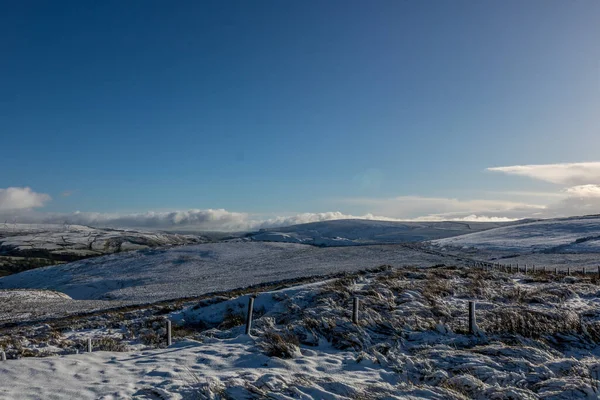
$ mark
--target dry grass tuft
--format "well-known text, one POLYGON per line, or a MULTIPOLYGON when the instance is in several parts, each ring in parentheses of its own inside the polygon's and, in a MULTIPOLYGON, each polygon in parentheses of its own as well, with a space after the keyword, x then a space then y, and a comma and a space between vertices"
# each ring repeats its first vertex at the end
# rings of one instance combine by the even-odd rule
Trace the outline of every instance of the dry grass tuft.
POLYGON ((289 331, 281 332, 277 332, 273 330, 268 330, 263 334, 260 346, 267 356, 287 359, 295 357, 300 353, 299 346, 300 342, 297 336, 289 331))
POLYGON ((243 325, 245 322, 245 314, 241 311, 236 311, 231 308, 227 308, 223 321, 218 327, 218 329, 223 330, 227 330, 237 326, 243 325))

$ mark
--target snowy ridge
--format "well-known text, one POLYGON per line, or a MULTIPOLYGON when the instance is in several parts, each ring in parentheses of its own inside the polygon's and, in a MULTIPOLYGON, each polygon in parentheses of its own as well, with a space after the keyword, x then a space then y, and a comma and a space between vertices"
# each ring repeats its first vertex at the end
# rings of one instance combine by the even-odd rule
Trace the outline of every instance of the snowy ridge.
POLYGON ((513 223, 451 222, 398 222, 367 220, 333 220, 321 222, 309 223, 250 233, 245 236, 256 241, 268 241, 310 244, 320 246, 340 246, 395 243, 417 242, 455 236, 505 226, 513 223))
POLYGON ((465 248, 471 248, 494 251, 513 251, 519 253, 600 253, 600 216, 589 216, 537 221, 509 226, 501 227, 486 231, 432 241, 433 245, 440 247, 447 246, 465 248))
POLYGON ((57 260, 68 261, 94 256, 132 250, 144 249, 161 246, 201 243, 207 241, 202 237, 191 235, 185 235, 155 232, 144 232, 129 230, 103 229, 77 225, 43 224, 10 224, 6 223, 0 225, 0 255, 27 256, 41 256, 57 260))

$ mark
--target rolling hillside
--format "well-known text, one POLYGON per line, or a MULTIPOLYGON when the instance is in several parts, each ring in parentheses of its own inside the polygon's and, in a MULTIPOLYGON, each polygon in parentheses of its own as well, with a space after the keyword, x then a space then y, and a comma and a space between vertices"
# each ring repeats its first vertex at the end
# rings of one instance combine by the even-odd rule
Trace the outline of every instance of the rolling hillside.
POLYGON ((0 225, 0 256, 27 257, 35 257, 48 259, 56 261, 72 261, 84 258, 132 250, 136 250, 171 245, 194 244, 206 242, 206 238, 196 235, 186 235, 156 232, 146 232, 131 230, 105 229, 78 225, 54 224, 5 224, 0 225))
POLYGON ((591 253, 600 253, 600 216, 584 216, 558 219, 544 220, 502 227, 455 237, 446 238, 432 241, 432 244, 438 247, 473 248, 480 250, 522 253, 564 253, 568 254, 591 253))
POLYGON ((516 223, 449 222, 400 222, 365 220, 353 220, 336 220, 303 224, 266 230, 251 233, 245 236, 256 241, 268 241, 311 244, 321 246, 340 246, 374 244, 405 243, 439 239, 511 225, 516 223))
POLYGON ((444 263, 448 264, 461 263, 452 257, 448 258, 442 255, 425 253, 419 250, 401 245, 381 246, 365 246, 345 248, 322 248, 300 244, 245 242, 223 242, 158 249, 152 249, 111 255, 82 260, 67 264, 40 268, 0 278, 0 289, 47 289, 60 291, 77 300, 119 300, 134 303, 150 302, 166 299, 195 296, 211 292, 229 290, 256 284, 315 275, 324 275, 346 271, 355 271, 387 264, 397 266, 429 266, 444 263))

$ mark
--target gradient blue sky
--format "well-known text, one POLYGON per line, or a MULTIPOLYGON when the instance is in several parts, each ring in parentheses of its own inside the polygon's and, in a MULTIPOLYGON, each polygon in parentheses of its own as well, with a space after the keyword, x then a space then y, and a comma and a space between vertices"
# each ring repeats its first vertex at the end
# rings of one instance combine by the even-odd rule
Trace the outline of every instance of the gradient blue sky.
MULTIPOLYGON (((0 190, 29 187, 33 193, 49 195, 35 207, 18 207, 5 199, 5 210, 68 213, 74 211, 112 213, 222 208, 232 211, 270 216, 331 211, 355 215, 371 213, 400 219, 448 213, 470 213, 469 202, 510 202, 545 206, 565 197, 570 184, 485 170, 490 167, 596 161, 600 144, 600 1, 585 1, 261 1, 38 1, 4 2, 0 5, 0 190), (421 207, 420 199, 437 199, 429 210, 421 207), (402 198, 410 199, 420 207, 403 207, 402 198)), ((600 168, 594 164, 582 164, 597 172, 586 184, 600 184, 600 168)), ((472 213, 500 215, 492 203, 490 213, 478 203, 472 213)))

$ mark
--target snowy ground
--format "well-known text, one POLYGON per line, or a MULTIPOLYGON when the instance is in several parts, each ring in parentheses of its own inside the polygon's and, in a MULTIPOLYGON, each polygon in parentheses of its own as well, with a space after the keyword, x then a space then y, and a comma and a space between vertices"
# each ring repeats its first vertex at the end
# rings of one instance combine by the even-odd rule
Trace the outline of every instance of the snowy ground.
POLYGON ((400 245, 388 245, 329 248, 320 248, 301 244, 253 242, 223 242, 162 249, 155 249, 105 256, 62 265, 35 269, 0 279, 0 289, 26 288, 31 289, 48 289, 60 291, 77 300, 117 300, 139 303, 168 299, 197 296, 211 292, 228 290, 266 282, 317 275, 325 275, 345 271, 354 271, 386 264, 396 266, 455 264, 463 261, 441 255, 425 253, 416 248, 400 245))
POLYGON ((27 321, 37 321, 60 316, 74 315, 82 313, 87 313, 109 309, 126 305, 126 303, 117 301, 85 300, 74 300, 64 293, 44 290, 15 289, 13 290, 0 290, 0 325, 5 324, 12 324, 27 321))
POLYGON ((491 262, 516 265, 533 265, 564 269, 596 268, 600 263, 599 255, 600 251, 600 218, 596 216, 588 216, 538 221, 497 228, 486 231, 432 241, 425 244, 431 251, 456 256, 491 262))
POLYGON ((243 336, 243 316, 249 296, 173 305, 158 312, 126 312, 69 321, 71 329, 64 322, 36 327, 17 327, 4 331, 0 341, 10 359, 0 363, 0 398, 108 399, 125 398, 148 399, 486 399, 579 399, 598 398, 600 359, 600 288, 597 276, 570 276, 539 273, 528 275, 455 268, 410 269, 387 269, 351 275, 341 279, 257 294, 252 337, 243 336), (477 302, 478 330, 474 336, 467 332, 466 310, 469 299, 477 302), (166 318, 173 320, 175 342, 170 348, 164 348, 166 318), (360 298, 360 324, 350 322, 352 298, 360 298), (72 354, 83 349, 86 337, 93 337, 95 349, 107 349, 90 354, 72 354), (13 357, 45 354, 50 357, 13 359, 13 357))
POLYGON ((479 250, 525 253, 600 253, 600 217, 596 216, 589 217, 576 217, 560 219, 545 220, 502 227, 455 237, 440 239, 432 242, 435 246, 444 247, 475 248, 479 250))

